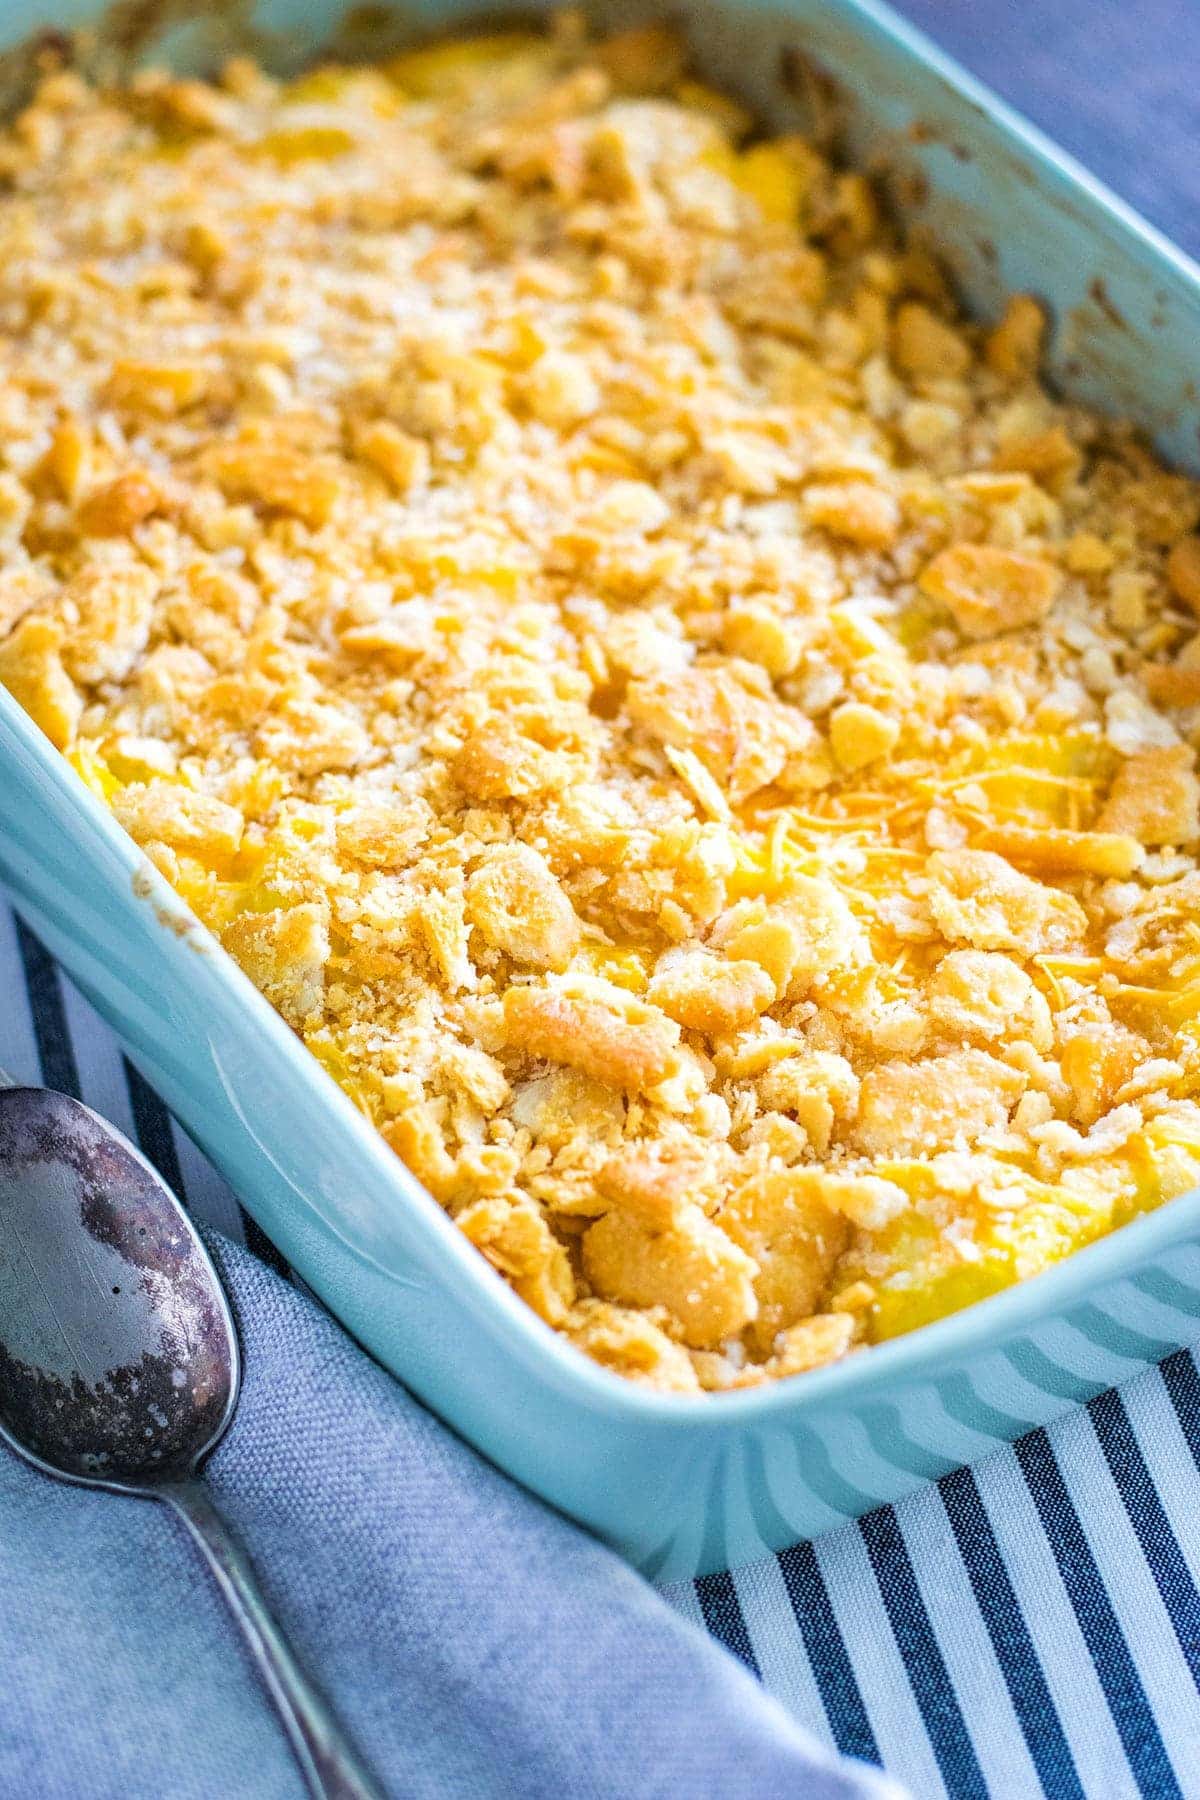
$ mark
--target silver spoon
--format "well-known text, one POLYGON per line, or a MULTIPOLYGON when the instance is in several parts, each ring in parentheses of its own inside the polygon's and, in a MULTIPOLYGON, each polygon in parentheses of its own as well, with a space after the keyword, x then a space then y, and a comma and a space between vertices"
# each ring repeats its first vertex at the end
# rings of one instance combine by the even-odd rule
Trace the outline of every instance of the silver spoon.
POLYGON ((45 1089, 17 1087, 0 1070, 0 1434, 13 1450, 46 1474, 81 1484, 163 1501, 175 1511, 198 1544, 247 1642, 314 1800, 379 1800, 379 1792, 344 1741, 326 1706, 304 1675, 263 1600, 247 1559, 221 1519, 197 1470, 231 1423, 240 1390, 240 1355, 233 1319, 216 1270, 181 1204, 147 1161, 118 1131, 79 1101, 45 1089))

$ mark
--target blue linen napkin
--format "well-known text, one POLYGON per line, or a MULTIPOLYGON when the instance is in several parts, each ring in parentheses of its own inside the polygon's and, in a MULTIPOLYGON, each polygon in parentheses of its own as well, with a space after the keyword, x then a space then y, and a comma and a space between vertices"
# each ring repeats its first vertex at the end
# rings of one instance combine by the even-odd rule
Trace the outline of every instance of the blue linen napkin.
MULTIPOLYGON (((733 1659, 677 1614, 617 1557, 509 1481, 439 1424, 311 1302, 244 1251, 213 1235, 209 1240, 232 1295, 245 1349, 245 1385, 237 1417, 207 1471, 219 1506, 250 1552, 274 1612, 387 1791, 401 1797, 537 1800, 803 1796, 805 1800, 900 1800, 889 1778, 820 1747, 733 1659)), ((279 1728, 197 1553, 164 1507, 52 1482, 0 1448, 0 1795, 21 1800, 207 1800, 233 1795, 292 1800, 304 1791, 279 1728)))

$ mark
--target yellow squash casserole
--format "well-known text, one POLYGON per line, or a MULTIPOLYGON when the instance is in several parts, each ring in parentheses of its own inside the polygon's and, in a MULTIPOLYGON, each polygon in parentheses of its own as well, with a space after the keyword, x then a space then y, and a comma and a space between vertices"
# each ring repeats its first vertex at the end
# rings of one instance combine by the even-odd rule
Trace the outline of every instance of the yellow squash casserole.
POLYGON ((1200 489, 1163 469, 1134 433, 1052 398, 1037 379, 1043 312, 1019 296, 990 328, 964 323, 934 260, 903 245, 862 176, 837 169, 802 138, 757 139, 741 106, 693 80, 674 36, 649 28, 597 43, 571 15, 540 36, 511 32, 424 48, 372 68, 323 67, 283 86, 239 60, 214 85, 149 73, 107 90, 58 68, 0 142, 0 678, 488 1261, 544 1319, 603 1365, 664 1390, 727 1390, 806 1370, 1017 1282, 1200 1180, 1200 783, 1200 489))

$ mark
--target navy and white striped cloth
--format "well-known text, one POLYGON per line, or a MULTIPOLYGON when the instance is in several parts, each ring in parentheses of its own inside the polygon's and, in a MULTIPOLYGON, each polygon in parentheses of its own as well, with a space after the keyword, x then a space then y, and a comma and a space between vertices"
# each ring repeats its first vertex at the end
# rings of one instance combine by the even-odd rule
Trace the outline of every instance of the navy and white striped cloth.
MULTIPOLYGON (((668 1590, 668 1599, 744 1661, 817 1734, 847 1753, 882 1762, 919 1800, 1047 1797, 1051 1800, 1200 1800, 1200 1375, 1192 1355, 1182 1354, 971 1471, 959 1471, 902 1505, 752 1566, 668 1590)), ((1051 10, 1023 0, 900 0, 901 8, 1047 127, 1193 252, 1200 249, 1200 0, 1142 0, 1126 9, 1062 0, 1051 10)), ((0 903, 0 1067, 82 1097, 136 1139, 195 1212, 279 1265, 278 1256, 31 935, 0 903)))
MULTIPOLYGON (((996 1796, 1000 1800, 1114 1800, 1200 1796, 1200 1379, 1192 1356, 1181 1354, 1046 1432, 1039 1430, 974 1471, 959 1471, 904 1504, 762 1562, 667 1590, 670 1601, 743 1660, 806 1725, 843 1752, 883 1763, 920 1800, 996 1796)), ((27 928, 0 904, 0 1064, 17 1078, 76 1094, 134 1138, 196 1214, 281 1266, 277 1254, 27 928)))

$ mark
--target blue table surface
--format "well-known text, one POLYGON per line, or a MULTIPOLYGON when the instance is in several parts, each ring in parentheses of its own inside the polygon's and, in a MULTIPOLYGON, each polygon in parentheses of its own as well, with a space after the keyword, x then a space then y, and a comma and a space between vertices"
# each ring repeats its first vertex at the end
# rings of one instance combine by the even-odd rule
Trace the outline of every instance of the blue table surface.
POLYGON ((892 0, 898 10, 1044 130, 1187 251, 1200 257, 1200 2, 1194 0, 1036 0, 892 0))

